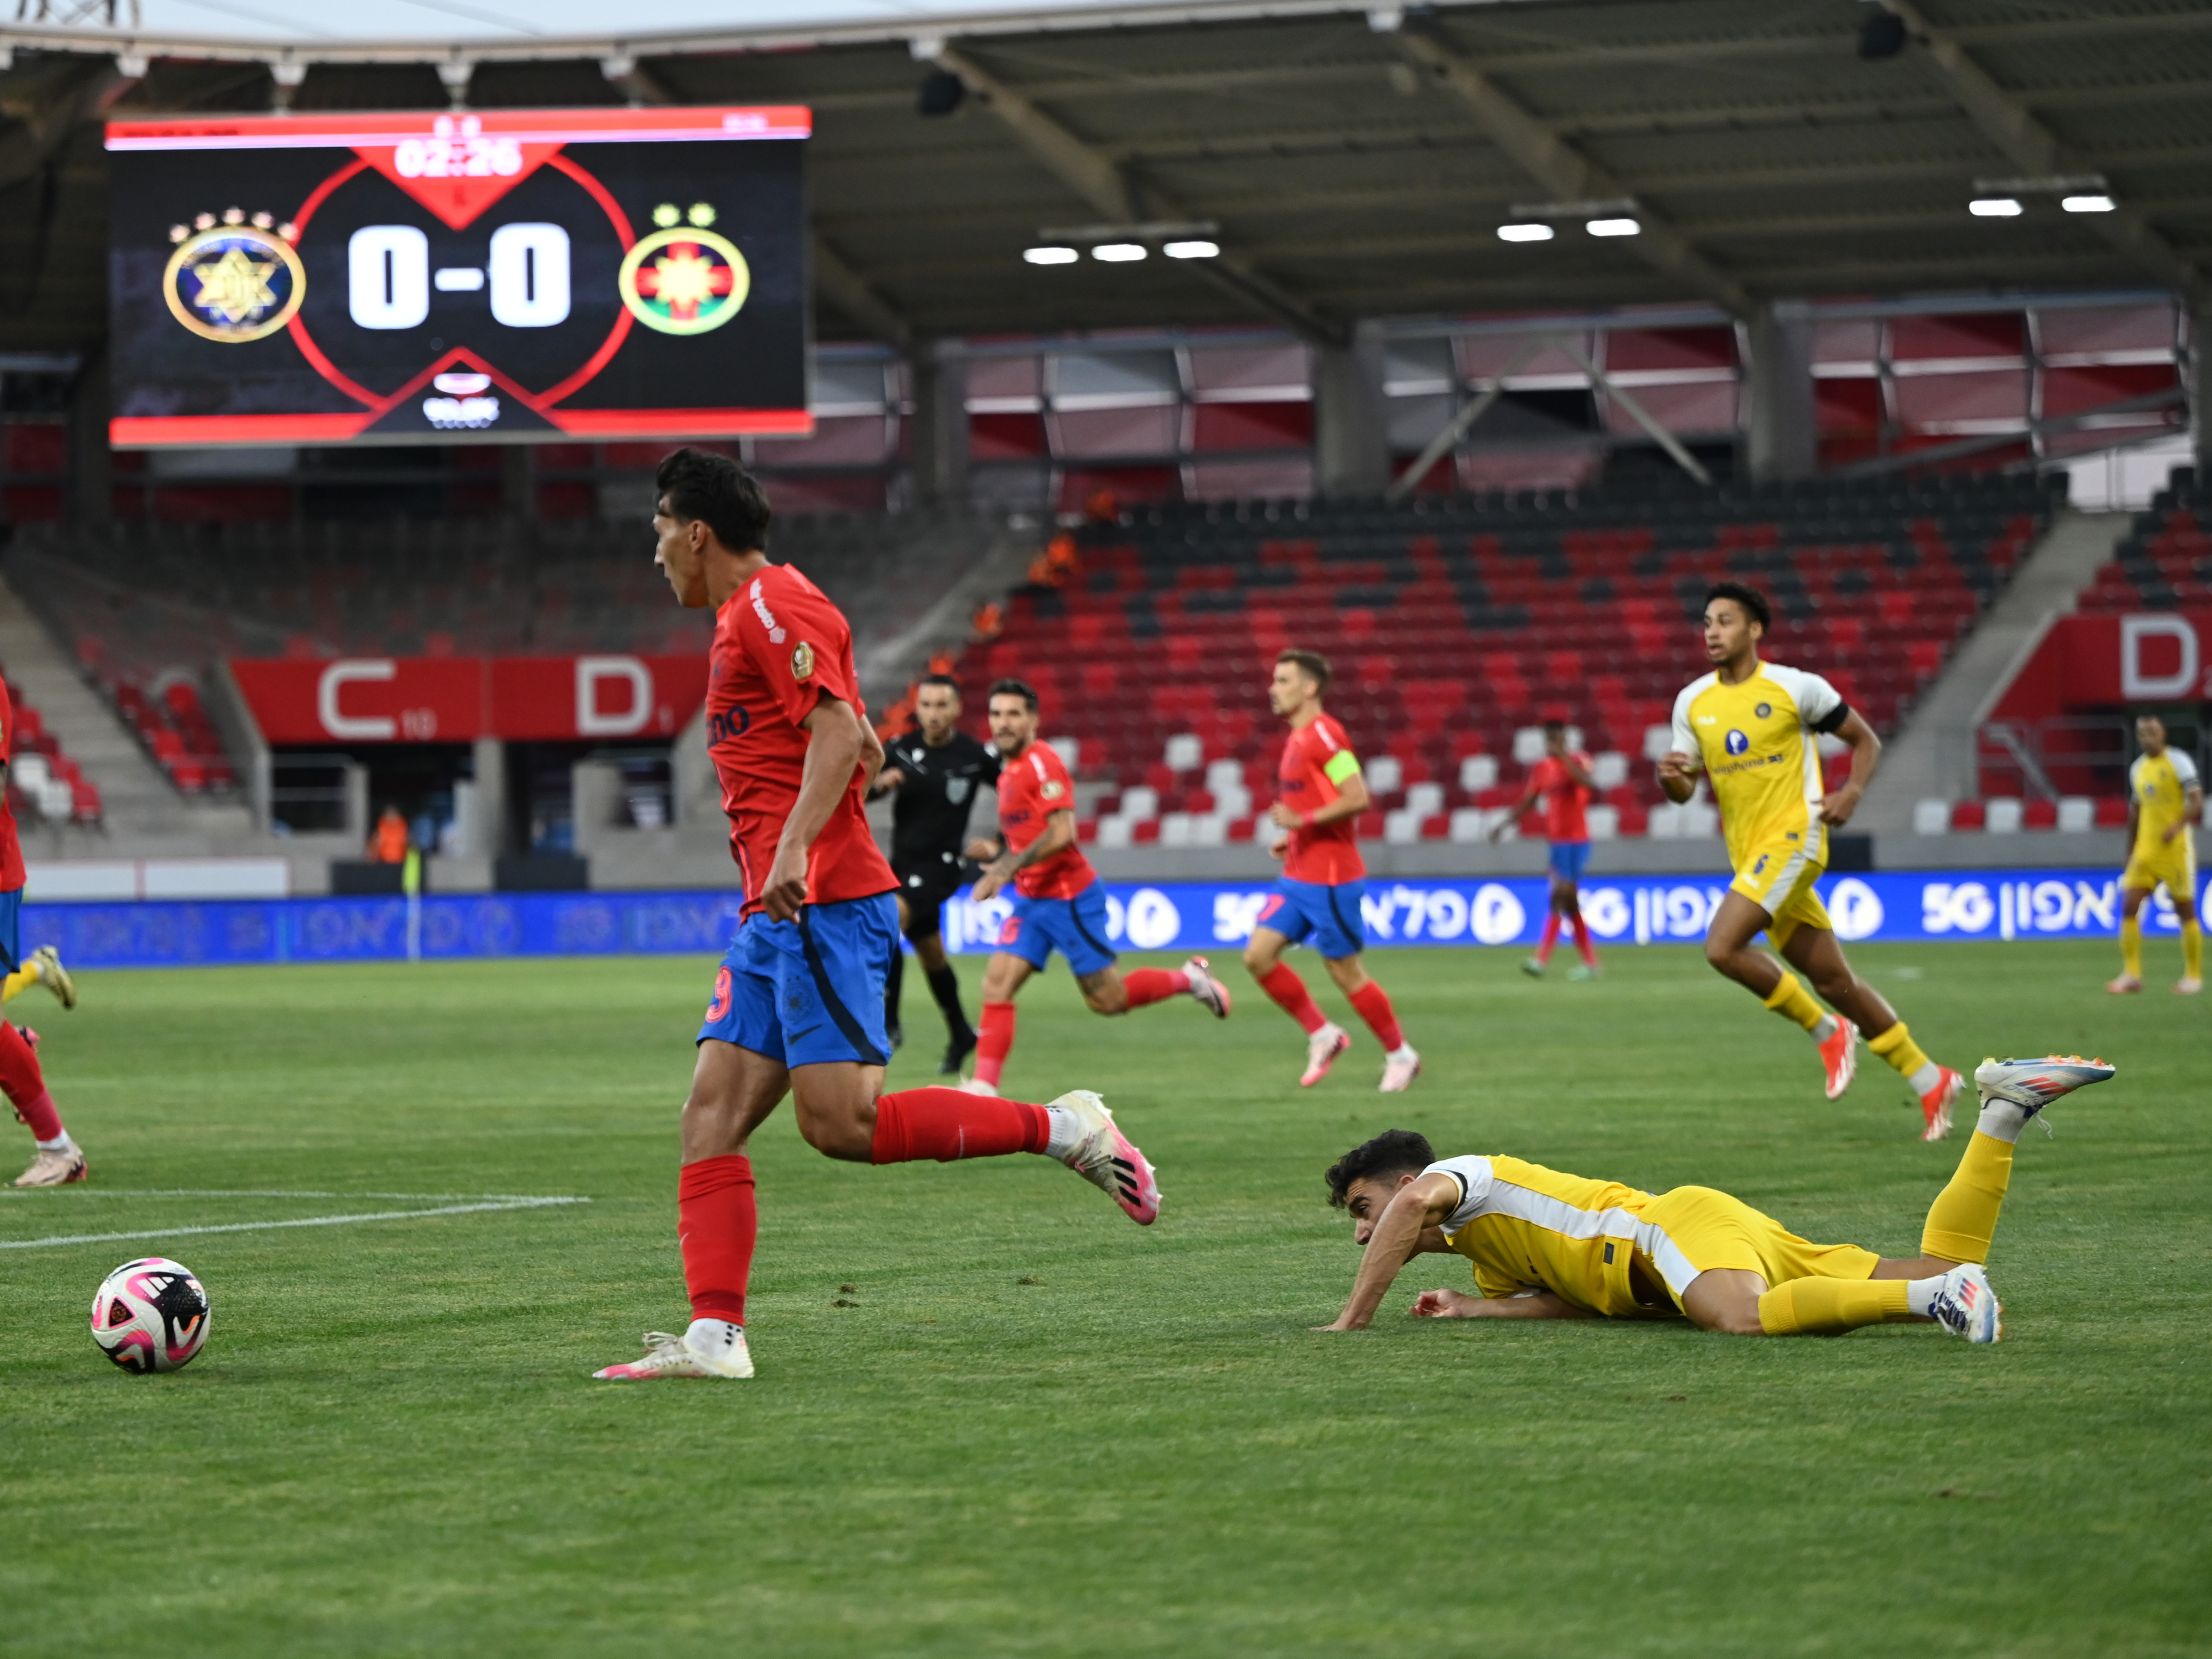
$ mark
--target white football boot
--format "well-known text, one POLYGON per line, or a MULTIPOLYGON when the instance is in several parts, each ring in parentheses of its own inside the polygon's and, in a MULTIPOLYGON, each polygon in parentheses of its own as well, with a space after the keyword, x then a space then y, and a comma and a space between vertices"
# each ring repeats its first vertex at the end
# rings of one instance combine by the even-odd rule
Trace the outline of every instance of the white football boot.
POLYGON ((55 996, 65 1010, 73 1010, 77 1000, 73 977, 62 963, 56 947, 46 944, 33 952, 32 960, 39 968, 40 982, 55 996))
POLYGON ((665 1333, 647 1333, 642 1340, 647 1351, 641 1359, 605 1367, 592 1374, 598 1380, 637 1381, 682 1377, 747 1380, 755 1375, 743 1328, 724 1321, 695 1321, 691 1329, 681 1336, 665 1333), (702 1324, 720 1328, 718 1332, 701 1333, 702 1340, 695 1344, 692 1338, 702 1324))
POLYGON ((1201 956, 1192 956, 1184 965, 1193 998, 1218 1018, 1225 1019, 1231 1012, 1231 1000, 1228 987, 1211 975, 1208 960, 1201 956))
POLYGON ((1381 1092, 1403 1092, 1422 1069, 1420 1057, 1407 1045, 1386 1059, 1385 1069, 1377 1090, 1381 1092))
POLYGON ((1079 1123, 1079 1139, 1060 1161, 1107 1193, 1139 1225, 1150 1225, 1158 1217, 1161 1198, 1153 1168, 1139 1150, 1120 1132, 1099 1095, 1079 1089, 1064 1094, 1048 1104, 1068 1112, 1079 1123))
POLYGON ((959 1091, 986 1097, 998 1097, 997 1085, 976 1077, 970 1076, 951 1085, 959 1091))
POLYGON ((86 1180, 89 1170, 83 1151, 74 1144, 63 1150, 39 1149, 25 1170, 11 1183, 15 1188, 24 1188, 51 1187, 74 1183, 86 1180))
POLYGON ((2116 1074, 2116 1067, 2100 1060, 2072 1055, 2002 1060, 1987 1059, 1975 1070, 1974 1081, 1984 1103, 2000 1098, 2021 1108, 2031 1119, 2055 1100, 2080 1088, 2106 1080, 2116 1074))
POLYGON ((1352 1040, 1348 1032, 1333 1022, 1328 1022, 1310 1035, 1306 1068, 1300 1079, 1301 1087, 1312 1087, 1328 1073, 1336 1059, 1352 1047, 1352 1040))
POLYGON ((1968 1262, 1947 1272, 1929 1310, 1932 1317, 1951 1334, 1978 1345, 1996 1343, 2002 1336, 2002 1307, 1981 1265, 1968 1262))

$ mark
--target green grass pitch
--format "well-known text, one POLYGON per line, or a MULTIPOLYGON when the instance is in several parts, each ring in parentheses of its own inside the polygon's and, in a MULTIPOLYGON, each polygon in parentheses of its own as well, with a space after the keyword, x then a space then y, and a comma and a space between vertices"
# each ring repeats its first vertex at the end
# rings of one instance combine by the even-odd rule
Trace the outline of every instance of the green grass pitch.
MULTIPOLYGON (((1241 975, 1225 1027, 1182 1001, 1110 1023, 1085 1014, 1059 969, 1024 993, 1011 1092, 1097 1087, 1162 1170, 1163 1219, 1140 1231, 1077 1177, 1037 1158, 873 1170, 819 1158, 781 1112, 755 1144, 763 1229, 751 1310, 757 1382, 614 1387, 586 1375, 686 1317, 672 1235, 676 1119, 710 965, 687 959, 87 975, 76 1014, 27 999, 57 1097, 92 1160, 92 1185, 0 1198, 0 1239, 232 1223, 395 1207, 383 1200, 130 1196, 158 1189, 584 1195, 589 1205, 0 1252, 0 1647, 12 1655, 504 1654, 994 1655, 2178 1655, 2212 1646, 2212 1380, 2207 1007, 2165 995, 2106 997, 2107 945, 1863 946, 1854 954, 1937 1057, 1966 1069, 1990 1052, 2099 1051, 2121 1073, 2026 1136, 1990 1270, 2007 1305, 2007 1340, 1979 1351, 1922 1327, 1784 1342, 1711 1337, 1682 1326, 1417 1324, 1402 1313, 1414 1290, 1467 1279, 1455 1259, 1417 1261, 1370 1333, 1324 1337, 1355 1266, 1347 1224, 1322 1202, 1321 1170, 1351 1143, 1393 1123, 1424 1130, 1443 1154, 1496 1150, 1648 1187, 1722 1185, 1810 1235, 1908 1255, 1958 1146, 1921 1146, 1902 1085, 1869 1057, 1845 1103, 1826 1103, 1810 1044, 1679 948, 1614 951, 1601 983, 1528 982, 1506 952, 1399 951, 1373 957, 1428 1068, 1407 1097, 1380 1098, 1368 1035, 1321 1088, 1298 1091, 1299 1036, 1241 975), (84 1328, 92 1288, 119 1261, 157 1252, 188 1261, 214 1298, 213 1340, 182 1374, 133 1378, 100 1358, 84 1328)), ((896 1085, 929 1080, 938 1028, 913 975, 896 1085)))

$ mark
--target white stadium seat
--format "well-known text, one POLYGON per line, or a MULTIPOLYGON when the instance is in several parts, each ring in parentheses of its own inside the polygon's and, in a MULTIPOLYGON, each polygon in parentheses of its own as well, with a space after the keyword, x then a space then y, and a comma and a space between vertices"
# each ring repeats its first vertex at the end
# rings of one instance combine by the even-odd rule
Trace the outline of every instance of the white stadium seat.
POLYGON ((1951 803, 1940 799, 1928 798, 1916 802, 1912 823, 1916 833, 1923 836, 1941 836, 1948 833, 1951 819, 1951 803))

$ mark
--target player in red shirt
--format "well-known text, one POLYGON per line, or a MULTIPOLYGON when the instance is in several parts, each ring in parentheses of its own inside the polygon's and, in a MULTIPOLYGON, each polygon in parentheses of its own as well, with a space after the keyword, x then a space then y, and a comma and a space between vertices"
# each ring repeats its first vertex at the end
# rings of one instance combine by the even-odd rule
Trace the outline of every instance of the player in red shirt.
POLYGON ((1332 669, 1317 652, 1283 651, 1274 664, 1268 690, 1271 710, 1291 727, 1278 769, 1279 800, 1270 808, 1270 820, 1291 833, 1274 850, 1285 867, 1244 951, 1244 963, 1263 990, 1296 1019, 1309 1036, 1309 1059, 1300 1084, 1313 1086, 1351 1045, 1350 1033, 1322 1016, 1299 975, 1281 959, 1290 945, 1310 938, 1334 981, 1386 1051, 1381 1091, 1402 1092, 1420 1070, 1420 1056, 1406 1041, 1386 992, 1364 972, 1364 866, 1354 836, 1357 817, 1370 805, 1364 777, 1342 727, 1322 708, 1332 669))
POLYGON ((985 973, 975 1075, 959 1086, 977 1094, 994 1095, 1015 1036, 1017 991, 1057 950, 1066 958, 1089 1007, 1099 1015, 1118 1015, 1171 996, 1187 994, 1220 1018, 1230 1013, 1230 994, 1211 974, 1205 957, 1192 956, 1182 969, 1138 969, 1122 975, 1109 945, 1106 899, 1079 846, 1073 782, 1057 751, 1038 741, 1038 694, 1022 680, 1001 679, 991 688, 988 713, 993 740, 1002 759, 997 791, 1002 837, 998 844, 980 839, 969 845, 969 856, 989 861, 972 889, 970 902, 985 902, 1011 882, 1015 890, 1012 906, 985 973))
MULTIPOLYGON (((34 1159, 12 1184, 18 1188, 58 1186, 84 1180, 88 1171, 85 1155, 67 1132, 45 1083, 34 1048, 35 1035, 0 1019, 0 1088, 34 1137, 34 1159)), ((12 809, 6 801, 5 788, 15 727, 12 702, 3 682, 0 682, 0 955, 6 970, 5 996, 10 998, 30 982, 45 982, 68 1007, 75 1005, 75 988, 52 947, 42 947, 27 962, 21 951, 21 908, 27 878, 12 809)))
POLYGON ((1148 1163, 1118 1131, 1097 1094, 1076 1090, 1046 1105, 977 1098, 945 1086, 881 1093, 888 1049, 882 994, 890 953, 897 949, 896 882, 865 821, 864 794, 884 758, 859 696, 849 627, 838 609, 796 569, 769 563, 763 550, 771 513, 756 480, 732 459, 683 448, 665 458, 657 473, 656 556, 682 605, 717 612, 707 706, 708 732, 744 892, 739 928, 720 968, 698 1039, 694 1080, 683 1111, 678 1236, 693 1317, 684 1334, 647 1334, 644 1358, 595 1373, 608 1380, 751 1376, 743 1308, 757 1226, 747 1137, 790 1092, 803 1138, 829 1157, 877 1164, 1034 1152, 1058 1158, 1104 1190, 1141 1225, 1157 1217, 1158 1196, 1148 1163))
POLYGON ((1523 794, 1506 818, 1492 828, 1490 837, 1494 841, 1540 796, 1545 802, 1544 820, 1549 854, 1549 905, 1545 927, 1534 954, 1521 964, 1530 976, 1542 976, 1555 946, 1563 919, 1571 925, 1582 962, 1567 974, 1571 981, 1595 979, 1599 963, 1586 922, 1579 909, 1578 884, 1591 851, 1585 808, 1596 790, 1588 755, 1569 750, 1565 724, 1556 720, 1545 722, 1546 754, 1531 770, 1523 794))

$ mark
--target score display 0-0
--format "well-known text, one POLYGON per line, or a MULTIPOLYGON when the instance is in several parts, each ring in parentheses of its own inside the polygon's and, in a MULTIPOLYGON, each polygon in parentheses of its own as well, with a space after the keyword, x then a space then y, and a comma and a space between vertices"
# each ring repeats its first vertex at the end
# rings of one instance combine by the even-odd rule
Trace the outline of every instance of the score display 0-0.
POLYGON ((804 149, 811 123, 805 109, 778 107, 228 118, 110 123, 113 443, 128 448, 179 444, 415 441, 431 433, 504 440, 806 433, 804 149))

